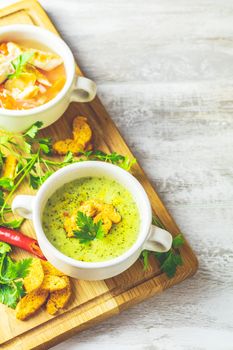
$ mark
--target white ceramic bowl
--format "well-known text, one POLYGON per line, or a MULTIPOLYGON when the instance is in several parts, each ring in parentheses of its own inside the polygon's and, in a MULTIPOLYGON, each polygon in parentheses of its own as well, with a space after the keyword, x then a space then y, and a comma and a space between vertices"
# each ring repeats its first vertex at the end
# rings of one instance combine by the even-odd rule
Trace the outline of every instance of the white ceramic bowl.
POLYGON ((67 108, 70 102, 74 101, 79 102, 87 102, 92 100, 96 94, 96 86, 93 81, 81 76, 77 76, 74 58, 72 53, 68 46, 61 38, 49 31, 36 26, 19 24, 0 27, 0 42, 5 41, 24 41, 33 42, 33 44, 38 44, 38 48, 41 45, 58 54, 63 59, 66 73, 66 82, 62 90, 50 101, 40 106, 26 110, 12 110, 0 108, 0 128, 14 132, 20 132, 25 130, 37 121, 43 121, 43 128, 53 123, 60 118, 67 108))
POLYGON ((152 212, 150 203, 147 194, 137 179, 129 173, 117 166, 99 161, 86 161, 69 165, 59 170, 49 177, 41 187, 35 196, 23 195, 16 196, 12 204, 12 208, 15 213, 33 221, 34 226, 39 244, 45 256, 53 265, 66 274, 72 277, 87 280, 100 280, 112 277, 122 272, 128 268, 136 261, 143 250, 146 249, 153 251, 162 252, 169 250, 172 244, 172 237, 170 233, 151 224, 152 220, 152 212), (104 176, 114 179, 128 189, 132 195, 137 205, 140 215, 140 227, 138 237, 136 241, 128 251, 116 258, 102 262, 95 262, 97 263, 79 261, 65 255, 55 248, 48 240, 43 230, 42 223, 42 214, 47 201, 55 191, 66 183, 70 182, 76 179, 91 176, 104 176))

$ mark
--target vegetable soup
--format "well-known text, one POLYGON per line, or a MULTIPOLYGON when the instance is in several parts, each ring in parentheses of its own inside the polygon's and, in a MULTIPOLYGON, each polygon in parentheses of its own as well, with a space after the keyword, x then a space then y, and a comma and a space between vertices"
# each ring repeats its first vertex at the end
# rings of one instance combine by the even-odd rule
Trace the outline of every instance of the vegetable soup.
POLYGON ((140 223, 140 218, 137 206, 130 192, 120 184, 114 180, 104 177, 85 177, 66 184, 56 191, 49 199, 45 207, 42 218, 44 231, 49 241, 60 251, 64 254, 77 260, 88 262, 98 262, 112 259, 123 254, 136 242, 138 236, 140 223))
POLYGON ((19 110, 30 109, 44 104, 51 100, 60 92, 64 85, 66 80, 65 68, 62 58, 56 54, 48 50, 43 48, 43 50, 37 48, 36 45, 25 43, 17 43, 8 41, 0 43, 0 108, 15 110, 19 110))

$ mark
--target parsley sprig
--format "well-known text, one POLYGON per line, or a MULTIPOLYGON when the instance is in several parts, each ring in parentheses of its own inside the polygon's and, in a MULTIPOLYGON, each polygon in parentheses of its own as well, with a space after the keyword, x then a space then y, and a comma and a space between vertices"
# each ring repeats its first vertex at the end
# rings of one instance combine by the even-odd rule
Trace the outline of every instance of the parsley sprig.
MULTIPOLYGON (((183 263, 182 258, 178 249, 180 247, 184 244, 184 238, 182 234, 181 233, 177 235, 177 236, 173 238, 172 247, 168 252, 162 253, 153 253, 145 249, 142 253, 142 257, 144 266, 144 270, 147 270, 149 267, 149 257, 150 255, 154 255, 158 261, 159 262, 161 271, 166 273, 166 275, 170 278, 171 278, 175 275, 177 267, 182 265, 183 263)), ((165 229, 164 225, 161 222, 155 215, 153 218, 153 224, 161 228, 165 229)))
POLYGON ((4 192, 0 190, 0 225, 18 229, 22 223, 22 219, 18 220, 10 218, 11 210, 9 204, 17 190, 23 181, 28 181, 30 187, 36 190, 43 184, 46 179, 58 169, 70 164, 86 160, 100 160, 118 165, 130 171, 131 166, 135 163, 135 159, 131 160, 129 158, 116 153, 107 154, 99 150, 93 151, 83 152, 80 157, 76 157, 70 152, 64 157, 59 160, 55 160, 50 157, 52 150, 52 140, 47 137, 39 137, 38 133, 43 124, 43 123, 39 121, 34 124, 23 134, 11 133, 3 131, 0 131, 0 171, 3 167, 6 154, 12 154, 17 158, 18 162, 14 178, 10 179, 4 177, 0 178, 0 187, 4 192))
POLYGON ((127 156, 124 156, 115 152, 108 154, 100 150, 97 150, 93 151, 87 151, 82 153, 83 157, 84 156, 90 160, 99 160, 113 164, 117 165, 126 170, 127 171, 129 171, 134 164, 136 163, 136 159, 135 158, 131 159, 127 156))
POLYGON ((5 154, 11 154, 16 157, 18 162, 14 177, 10 179, 4 177, 0 178, 0 186, 4 192, 0 190, 0 223, 1 225, 13 228, 18 228, 22 223, 22 219, 18 220, 12 219, 9 220, 9 215, 11 212, 9 204, 16 191, 24 180, 28 180, 31 187, 35 189, 39 187, 51 173, 55 171, 54 166, 47 165, 47 160, 46 156, 50 154, 51 150, 51 140, 48 138, 37 138, 37 135, 43 123, 42 122, 38 122, 33 125, 23 134, 15 134, 1 131, 0 142, 0 168, 4 165, 5 154))
POLYGON ((0 241, 0 302, 12 308, 15 308, 19 299, 25 295, 25 291, 23 287, 23 278, 25 278, 29 271, 29 268, 33 259, 29 258, 17 261, 13 261, 9 255, 11 251, 11 247, 6 243, 0 241))
POLYGON ((95 239, 102 239, 104 236, 104 231, 102 227, 102 222, 101 220, 96 223, 94 223, 93 219, 90 217, 79 211, 77 213, 77 219, 76 221, 78 229, 73 231, 75 237, 79 239, 80 243, 87 243, 95 239))

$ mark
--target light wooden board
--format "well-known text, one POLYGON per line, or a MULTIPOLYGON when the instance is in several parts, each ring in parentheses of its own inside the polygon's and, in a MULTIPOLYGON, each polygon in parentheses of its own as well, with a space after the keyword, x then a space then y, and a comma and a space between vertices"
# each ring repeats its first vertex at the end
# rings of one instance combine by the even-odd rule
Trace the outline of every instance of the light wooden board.
MULTIPOLYGON (((73 285, 75 296, 67 310, 61 315, 53 318, 42 312, 26 322, 15 321, 14 312, 4 306, 0 306, 0 339, 3 349, 45 349, 65 339, 74 333, 117 313, 122 310, 181 281, 195 272, 197 268, 197 261, 187 242, 181 251, 184 263, 174 278, 169 280, 159 269, 154 261, 149 271, 143 273, 142 264, 139 260, 132 268, 119 276, 105 281, 95 282, 74 281, 73 285)), ((42 134, 51 135, 55 140, 70 134, 71 130, 70 126, 73 118, 78 114, 87 116, 95 133, 95 146, 105 151, 115 151, 124 154, 132 155, 98 98, 90 104, 72 104, 61 119, 51 127, 45 130, 42 134)), ((31 1, 23 1, 0 11, 0 25, 11 23, 25 23, 42 26, 56 32, 52 24, 38 3, 31 1)), ((136 165, 133 172, 145 188, 150 198, 154 211, 170 232, 177 234, 179 230, 148 181, 140 166, 136 165)), ((23 230, 33 237, 34 233, 32 225, 28 222, 24 224, 23 230)), ((21 251, 17 251, 16 256, 21 257, 26 255, 21 251)), ((21 193, 29 192, 28 188, 22 186, 21 193)))

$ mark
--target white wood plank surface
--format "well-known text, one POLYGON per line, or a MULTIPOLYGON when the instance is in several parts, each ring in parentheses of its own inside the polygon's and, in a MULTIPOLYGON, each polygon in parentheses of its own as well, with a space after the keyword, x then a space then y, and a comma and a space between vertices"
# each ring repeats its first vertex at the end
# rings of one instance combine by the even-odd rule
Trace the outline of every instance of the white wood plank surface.
MULTIPOLYGON (((63 37, 71 47, 86 75, 97 82, 100 97, 137 157, 156 187, 163 200, 193 247, 199 259, 200 267, 196 276, 156 297, 141 304, 53 348, 55 350, 87 350, 91 349, 132 350, 200 350, 204 349, 219 350, 233 350, 233 24, 233 0, 74 0, 41 0, 42 4, 52 18, 63 37)), ((0 0, 1 7, 7 2, 0 0)))

